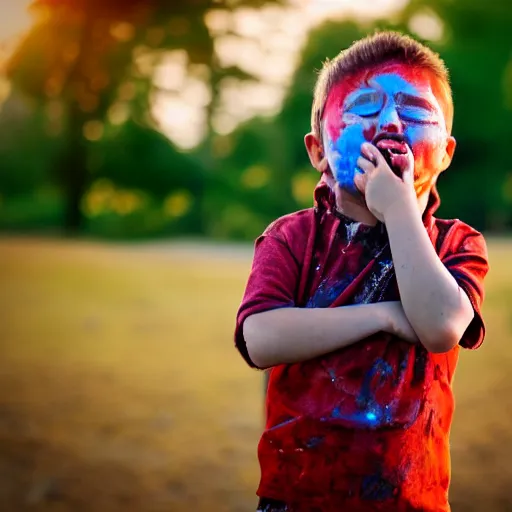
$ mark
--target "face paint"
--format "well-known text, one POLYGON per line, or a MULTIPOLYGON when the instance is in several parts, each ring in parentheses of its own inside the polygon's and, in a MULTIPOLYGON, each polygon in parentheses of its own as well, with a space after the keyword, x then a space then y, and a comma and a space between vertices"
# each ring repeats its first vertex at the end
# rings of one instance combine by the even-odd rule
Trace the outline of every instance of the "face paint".
POLYGON ((337 182, 349 192, 358 195, 354 182, 355 173, 360 171, 357 167, 357 160, 361 154, 360 147, 363 142, 371 142, 392 157, 406 150, 405 144, 411 148, 415 163, 415 188, 418 196, 431 187, 433 181, 439 172, 445 153, 448 134, 442 108, 433 91, 436 79, 427 71, 402 64, 386 64, 357 75, 334 86, 327 99, 323 119, 323 138, 327 158, 337 182))

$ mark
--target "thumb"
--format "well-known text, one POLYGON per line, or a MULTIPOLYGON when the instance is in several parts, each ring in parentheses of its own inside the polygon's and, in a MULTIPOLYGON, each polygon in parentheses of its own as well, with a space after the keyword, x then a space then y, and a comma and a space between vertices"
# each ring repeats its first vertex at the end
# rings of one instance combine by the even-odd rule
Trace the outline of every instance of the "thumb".
POLYGON ((414 184, 414 165, 412 166, 408 166, 403 173, 402 176, 403 181, 408 185, 413 186, 414 184))
POLYGON ((366 186, 367 178, 367 177, 366 173, 360 172, 359 171, 354 174, 354 184, 355 186, 359 191, 360 192, 364 194, 366 186))
POLYGON ((403 181, 407 184, 412 186, 414 183, 414 171, 415 165, 414 158, 412 154, 413 153, 409 151, 408 158, 408 164, 403 172, 402 177, 403 181))

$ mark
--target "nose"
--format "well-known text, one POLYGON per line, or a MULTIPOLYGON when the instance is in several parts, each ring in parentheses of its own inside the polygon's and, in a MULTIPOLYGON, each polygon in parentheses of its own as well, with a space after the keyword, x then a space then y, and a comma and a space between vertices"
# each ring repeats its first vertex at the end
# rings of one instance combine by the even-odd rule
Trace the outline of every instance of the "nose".
POLYGON ((382 132, 403 134, 403 126, 397 111, 396 106, 393 102, 391 102, 385 106, 381 112, 378 121, 378 133, 382 132))

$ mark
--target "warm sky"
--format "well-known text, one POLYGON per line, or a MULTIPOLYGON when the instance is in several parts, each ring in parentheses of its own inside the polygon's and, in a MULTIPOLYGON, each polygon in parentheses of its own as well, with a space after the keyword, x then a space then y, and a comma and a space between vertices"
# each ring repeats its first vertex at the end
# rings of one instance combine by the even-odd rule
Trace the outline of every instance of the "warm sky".
MULTIPOLYGON (((369 0, 365 2, 362 0, 294 0, 297 7, 307 13, 309 18, 315 20, 332 15, 334 13, 344 13, 351 12, 365 16, 369 16, 380 13, 404 3, 402 0, 369 0)), ((27 29, 30 24, 30 18, 27 12, 27 7, 31 2, 31 0, 0 0, 0 43, 16 35, 21 31, 27 29)))
MULTIPOLYGON (((222 62, 226 65, 239 65, 259 78, 261 83, 242 87, 237 83, 227 84, 222 95, 222 110, 214 121, 219 132, 229 132, 240 122, 255 114, 271 114, 278 109, 286 89, 286 84, 293 71, 297 56, 310 28, 326 18, 353 15, 364 18, 378 16, 402 6, 408 0, 290 0, 294 7, 278 14, 275 8, 270 8, 262 15, 253 11, 243 11, 233 19, 237 33, 244 35, 244 40, 227 36, 218 38, 216 46, 222 62)), ((203 82, 185 74, 183 56, 175 52, 156 71, 155 80, 164 89, 174 89, 180 93, 160 93, 154 98, 153 113, 159 122, 162 131, 176 143, 184 148, 193 146, 199 141, 204 123, 204 106, 209 102, 209 93, 203 82)), ((26 10, 32 0, 0 0, 0 62, 11 49, 17 38, 30 27, 31 19, 26 10)), ((221 34, 225 19, 212 19, 212 25, 218 27, 221 34)))
POLYGON ((29 27, 31 20, 27 12, 27 7, 30 3, 30 0, 0 0, 0 43, 18 34, 29 27))

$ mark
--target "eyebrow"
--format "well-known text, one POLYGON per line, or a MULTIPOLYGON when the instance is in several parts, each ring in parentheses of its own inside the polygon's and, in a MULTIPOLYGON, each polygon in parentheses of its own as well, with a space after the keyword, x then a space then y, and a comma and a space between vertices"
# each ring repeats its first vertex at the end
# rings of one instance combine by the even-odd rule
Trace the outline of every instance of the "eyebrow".
POLYGON ((428 100, 416 96, 401 92, 400 92, 395 95, 396 102, 402 105, 406 105, 425 109, 431 112, 435 112, 435 108, 428 100))

